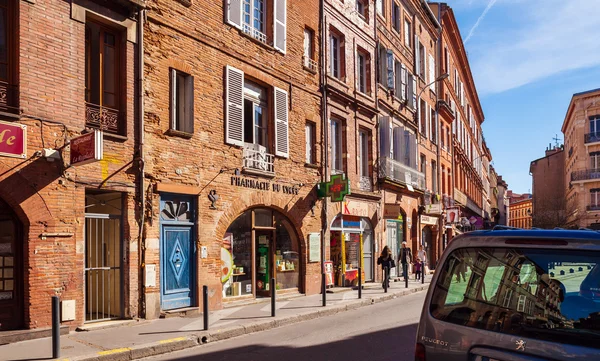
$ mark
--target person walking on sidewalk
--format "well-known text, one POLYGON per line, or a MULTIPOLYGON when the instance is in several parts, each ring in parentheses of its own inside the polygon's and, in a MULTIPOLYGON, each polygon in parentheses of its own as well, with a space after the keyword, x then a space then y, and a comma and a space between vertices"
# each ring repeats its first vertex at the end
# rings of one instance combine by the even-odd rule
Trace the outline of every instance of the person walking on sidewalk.
POLYGON ((377 261, 377 264, 382 266, 383 276, 382 288, 389 288, 389 284, 390 270, 391 268, 395 267, 395 263, 388 246, 385 246, 382 251, 380 256, 377 261))
POLYGON ((421 275, 421 272, 423 265, 420 258, 418 256, 414 265, 415 273, 415 280, 419 280, 421 275))
POLYGON ((413 257, 412 254, 411 249, 407 246, 407 242, 403 240, 400 255, 400 261, 402 265, 404 279, 407 280, 409 276, 408 275, 408 265, 413 263, 412 262, 413 257))
POLYGON ((425 269, 427 262, 427 255, 422 245, 419 245, 418 254, 417 252, 417 257, 421 260, 422 264, 421 271, 425 273, 425 269))

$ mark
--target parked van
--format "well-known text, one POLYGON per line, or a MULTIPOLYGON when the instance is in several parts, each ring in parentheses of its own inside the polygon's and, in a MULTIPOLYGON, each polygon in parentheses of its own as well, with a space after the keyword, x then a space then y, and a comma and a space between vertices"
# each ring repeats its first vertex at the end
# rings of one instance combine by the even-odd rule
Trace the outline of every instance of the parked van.
POLYGON ((428 292, 417 333, 415 357, 416 361, 491 361, 600 360, 600 232, 586 230, 525 230, 497 227, 493 230, 471 232, 454 238, 442 256, 428 292))

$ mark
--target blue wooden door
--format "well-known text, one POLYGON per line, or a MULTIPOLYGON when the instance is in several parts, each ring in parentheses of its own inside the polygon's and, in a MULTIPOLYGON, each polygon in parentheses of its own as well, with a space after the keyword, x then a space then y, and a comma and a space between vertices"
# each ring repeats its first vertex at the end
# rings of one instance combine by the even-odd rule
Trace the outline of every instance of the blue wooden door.
POLYGON ((161 200, 161 245, 160 249, 161 291, 161 309, 167 310, 193 306, 196 288, 195 275, 196 253, 194 237, 193 219, 191 209, 191 200, 185 199, 172 199, 166 198, 161 200))

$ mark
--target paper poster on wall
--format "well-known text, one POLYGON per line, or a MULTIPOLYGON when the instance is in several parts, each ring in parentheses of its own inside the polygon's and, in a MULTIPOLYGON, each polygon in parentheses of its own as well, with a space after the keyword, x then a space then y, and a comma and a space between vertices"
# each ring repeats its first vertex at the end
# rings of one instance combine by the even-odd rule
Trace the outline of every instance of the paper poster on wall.
POLYGON ((319 262, 321 258, 321 240, 320 233, 311 233, 308 235, 309 251, 309 262, 319 262))

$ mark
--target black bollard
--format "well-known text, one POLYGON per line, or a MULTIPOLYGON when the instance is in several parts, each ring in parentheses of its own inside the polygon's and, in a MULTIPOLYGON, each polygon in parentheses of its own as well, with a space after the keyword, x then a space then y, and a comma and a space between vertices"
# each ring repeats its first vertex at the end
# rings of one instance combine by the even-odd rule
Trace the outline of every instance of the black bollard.
POLYGON ((276 316, 276 295, 275 282, 275 278, 272 278, 270 282, 271 292, 271 316, 274 317, 276 316))
POLYGON ((60 302, 58 296, 52 296, 52 354, 55 359, 60 357, 60 318, 59 320, 60 312, 60 307, 59 309, 60 302))
POLYGON ((389 280, 389 267, 384 267, 384 292, 386 293, 388 292, 389 280))
POLYGON ((322 273, 322 306, 325 307, 326 305, 326 274, 324 273, 322 273))
POLYGON ((362 268, 360 267, 358 267, 358 298, 361 299, 362 297, 362 268))
POLYGON ((404 269, 405 267, 406 271, 407 272, 403 272, 404 274, 405 284, 405 288, 408 288, 408 263, 407 265, 402 268, 404 269))
POLYGON ((422 266, 421 274, 422 274, 421 280, 422 284, 424 284, 425 276, 425 263, 423 263, 422 266))
POLYGON ((208 298, 208 286, 204 285, 203 288, 203 315, 204 329, 206 332, 209 328, 209 319, 208 298))

